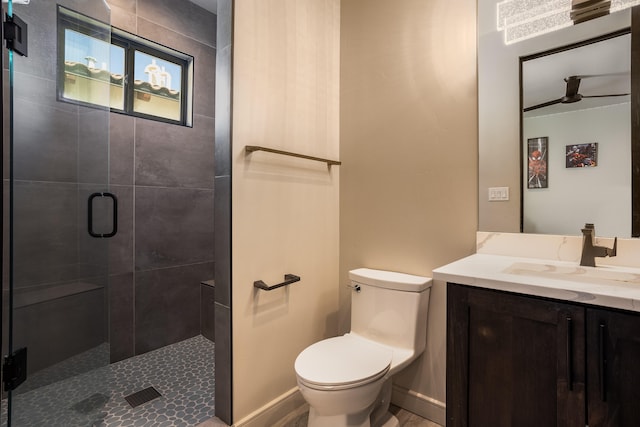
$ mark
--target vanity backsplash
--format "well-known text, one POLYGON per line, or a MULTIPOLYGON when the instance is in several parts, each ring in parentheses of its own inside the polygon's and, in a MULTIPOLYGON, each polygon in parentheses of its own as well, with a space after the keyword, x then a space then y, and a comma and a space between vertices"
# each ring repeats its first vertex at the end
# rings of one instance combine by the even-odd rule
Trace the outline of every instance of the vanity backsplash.
MULTIPOLYGON (((485 254, 532 258, 580 263, 582 249, 582 236, 544 235, 536 234, 491 232, 477 231, 476 250, 478 254, 485 254)), ((614 266, 635 267, 640 268, 640 239, 627 238, 627 239, 618 238, 617 257, 597 258, 596 264, 603 266, 609 265, 614 266)), ((596 223, 596 244, 612 247, 614 236, 598 236, 596 223)), ((581 224, 577 224, 575 229, 579 232, 581 224)))

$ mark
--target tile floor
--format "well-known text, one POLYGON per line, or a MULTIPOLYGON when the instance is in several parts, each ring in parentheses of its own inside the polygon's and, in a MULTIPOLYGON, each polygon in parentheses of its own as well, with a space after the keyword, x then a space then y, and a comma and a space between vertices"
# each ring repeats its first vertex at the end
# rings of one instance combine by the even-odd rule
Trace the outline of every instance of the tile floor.
MULTIPOLYGON (((34 375, 18 389, 19 393, 14 398, 13 427, 124 427, 128 426, 159 427, 228 427, 214 416, 214 343, 201 336, 197 337, 110 365, 105 365, 108 355, 108 348, 106 344, 34 375), (130 407, 123 397, 151 386, 163 396, 134 408, 130 407)), ((392 406, 392 411, 398 418, 402 427, 441 427, 436 424, 400 408, 392 406)), ((302 407, 271 427, 307 427, 308 407, 302 407)), ((2 427, 6 426, 6 400, 2 400, 2 427)))
MULTIPOLYGON (((403 409, 392 405, 390 411, 398 418, 401 427, 442 427, 442 426, 403 409)), ((305 405, 293 413, 289 414, 273 426, 269 427, 307 427, 308 415, 308 406, 305 405)), ((197 426, 200 427, 229 427, 217 418, 213 418, 197 426)))
MULTIPOLYGON (((26 392, 16 395, 14 401, 12 427, 120 427, 131 426, 176 427, 192 427, 214 416, 214 343, 201 336, 192 338, 157 350, 37 388, 32 383, 26 392), (162 396, 134 408, 130 407, 123 397, 152 385, 162 396)), ((2 426, 6 425, 6 400, 2 400, 2 426)), ((39 377, 45 377, 44 383, 48 383, 56 374, 43 373, 39 377)))

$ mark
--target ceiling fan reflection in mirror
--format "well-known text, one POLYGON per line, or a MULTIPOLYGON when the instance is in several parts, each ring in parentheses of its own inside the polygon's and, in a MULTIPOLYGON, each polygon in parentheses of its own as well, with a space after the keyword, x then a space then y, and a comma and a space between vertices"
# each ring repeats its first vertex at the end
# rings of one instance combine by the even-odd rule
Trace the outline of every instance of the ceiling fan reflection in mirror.
POLYGON ((584 95, 579 93, 580 84, 583 79, 622 75, 628 73, 606 73, 608 74, 585 75, 575 75, 564 78, 566 85, 565 95, 559 98, 524 108, 522 112, 526 112, 558 104, 569 104, 581 101, 582 99, 589 98, 621 97, 630 95, 630 93, 602 94, 594 95, 584 95))

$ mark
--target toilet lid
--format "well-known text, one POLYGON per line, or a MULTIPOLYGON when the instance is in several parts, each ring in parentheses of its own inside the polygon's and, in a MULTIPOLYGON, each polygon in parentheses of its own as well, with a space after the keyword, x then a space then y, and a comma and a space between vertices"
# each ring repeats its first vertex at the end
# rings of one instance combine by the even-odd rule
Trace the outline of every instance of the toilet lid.
POLYGON ((295 370, 300 379, 308 383, 323 386, 344 385, 372 381, 384 375, 389 368, 392 358, 392 349, 352 335, 346 335, 323 340, 308 347, 300 353, 295 362, 295 370))

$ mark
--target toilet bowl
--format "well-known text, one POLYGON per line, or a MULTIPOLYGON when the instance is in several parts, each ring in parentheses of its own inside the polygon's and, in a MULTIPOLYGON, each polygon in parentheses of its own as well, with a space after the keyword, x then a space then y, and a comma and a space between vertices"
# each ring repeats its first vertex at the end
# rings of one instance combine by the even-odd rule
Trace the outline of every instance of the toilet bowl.
POLYGON ((390 368, 393 353, 390 349, 354 335, 348 334, 344 336, 331 338, 312 345, 303 351, 296 360, 295 365, 298 386, 303 396, 310 406, 309 426, 320 427, 353 426, 362 427, 370 426, 369 417, 372 407, 380 393, 390 368), (324 366, 331 366, 330 370, 325 370, 324 366))
POLYGON ((342 336, 325 339, 309 346, 298 355, 294 367, 300 392, 310 407, 308 427, 390 427, 400 425, 388 411, 390 400, 392 375, 402 369, 423 352, 426 339, 426 319, 431 279, 399 273, 367 269, 358 269, 350 272, 354 292, 352 300, 352 326, 350 332, 342 336))

